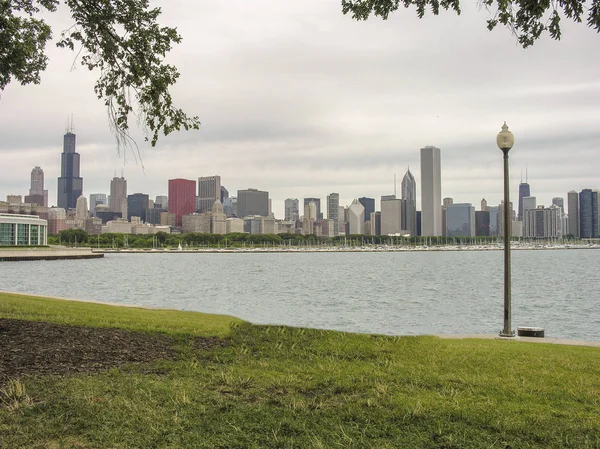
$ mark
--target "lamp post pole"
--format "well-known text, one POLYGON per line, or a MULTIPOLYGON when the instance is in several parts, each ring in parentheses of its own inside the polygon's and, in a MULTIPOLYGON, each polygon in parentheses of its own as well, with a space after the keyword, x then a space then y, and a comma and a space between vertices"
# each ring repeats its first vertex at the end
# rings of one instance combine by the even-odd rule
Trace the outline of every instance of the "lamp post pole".
POLYGON ((504 169, 504 206, 503 210, 504 254, 504 323, 503 330, 499 333, 500 337, 514 337, 515 333, 511 328, 511 266, 510 247, 511 225, 509 190, 509 173, 508 154, 514 143, 514 135, 509 131, 505 121, 501 131, 497 137, 497 144, 503 153, 504 169))

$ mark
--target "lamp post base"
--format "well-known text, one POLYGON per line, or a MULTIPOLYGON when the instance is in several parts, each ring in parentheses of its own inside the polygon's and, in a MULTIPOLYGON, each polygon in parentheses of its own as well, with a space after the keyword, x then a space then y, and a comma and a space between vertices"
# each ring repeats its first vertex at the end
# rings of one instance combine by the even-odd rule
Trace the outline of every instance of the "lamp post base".
POLYGON ((504 338, 514 338, 515 336, 515 332, 513 331, 508 332, 510 333, 504 333, 506 332, 502 331, 499 333, 499 337, 504 338))

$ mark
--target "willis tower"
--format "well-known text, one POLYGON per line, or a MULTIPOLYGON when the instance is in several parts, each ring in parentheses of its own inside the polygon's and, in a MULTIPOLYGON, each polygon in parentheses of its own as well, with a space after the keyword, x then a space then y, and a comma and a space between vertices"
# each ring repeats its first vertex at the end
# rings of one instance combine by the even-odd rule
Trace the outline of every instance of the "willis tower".
POLYGON ((76 135, 69 130, 64 136, 63 151, 61 155, 61 175, 58 179, 58 207, 62 208, 66 210, 70 209, 75 209, 77 200, 82 195, 83 187, 83 179, 80 175, 80 155, 75 151, 76 143, 76 135))

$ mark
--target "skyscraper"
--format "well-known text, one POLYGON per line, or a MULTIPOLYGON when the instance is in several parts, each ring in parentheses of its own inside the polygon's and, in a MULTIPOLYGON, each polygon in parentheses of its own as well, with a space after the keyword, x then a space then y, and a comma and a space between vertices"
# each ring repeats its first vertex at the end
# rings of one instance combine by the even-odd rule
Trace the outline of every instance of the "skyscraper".
POLYGON ((32 170, 31 175, 31 186, 29 191, 29 195, 25 196, 25 203, 34 204, 41 206, 48 206, 48 191, 44 189, 44 172, 39 166, 35 166, 32 170))
POLYGON ((524 211, 523 206, 523 199, 526 197, 531 197, 530 186, 527 182, 527 177, 525 182, 520 181, 522 182, 519 185, 519 196, 518 211, 518 215, 517 219, 520 221, 524 220, 523 219, 523 215, 524 211))
MULTIPOLYGON (((424 236, 441 236, 442 232, 442 215, 441 208, 442 199, 441 190, 441 162, 440 149, 433 146, 426 146, 420 150, 421 180, 421 234, 424 236)), ((382 215, 382 234, 383 232, 383 213, 382 215)))
POLYGON ((76 219, 82 221, 88 218, 88 214, 87 199, 85 196, 81 195, 76 201, 76 219))
POLYGON ((221 196, 221 180, 220 176, 216 175, 215 176, 199 177, 198 180, 198 199, 197 203, 198 207, 197 212, 211 212, 214 204, 216 200, 222 201, 221 196))
POLYGON ((351 235, 364 234, 364 225, 365 221, 364 217, 365 213, 365 208, 362 203, 355 198, 348 208, 348 234, 351 235))
POLYGON ((402 229, 408 231, 412 237, 417 235, 416 194, 416 182, 409 168, 403 178, 401 186, 402 198, 402 211, 401 215, 402 221, 401 225, 402 229))
POLYGON ((599 198, 598 191, 589 189, 584 189, 579 193, 580 225, 580 238, 599 238, 599 218, 598 214, 599 206, 599 198))
POLYGON ((127 182, 123 176, 119 178, 115 176, 112 180, 110 186, 110 193, 109 210, 112 212, 118 212, 122 213, 121 217, 126 218, 127 216, 126 206, 127 202, 127 182))
POLYGON ((403 202, 394 195, 381 196, 381 227, 380 229, 381 235, 399 234, 402 230, 401 223, 401 203, 403 202))
POLYGON ((339 200, 339 193, 330 193, 327 197, 327 218, 333 221, 333 236, 338 236, 340 232, 339 200))
POLYGON ((149 207, 149 195, 141 193, 135 193, 127 196, 127 218, 130 222, 132 217, 138 217, 144 222, 148 221, 147 215, 149 207))
POLYGON ((445 235, 449 237, 474 237, 476 233, 475 208, 469 203, 446 204, 446 231, 445 235))
POLYGON ((80 175, 80 155, 76 151, 76 135, 68 130, 63 139, 63 151, 61 155, 61 175, 58 179, 58 207, 65 209, 72 209, 76 208, 77 199, 82 195, 83 189, 83 179, 80 175))
POLYGON ((295 198, 287 198, 284 203, 285 210, 284 214, 284 218, 286 221, 297 220, 299 219, 299 200, 295 198))
POLYGON ((567 234, 569 234, 575 237, 579 237, 580 233, 579 222, 579 194, 573 190, 568 192, 567 196, 568 202, 568 230, 567 234))
POLYGON ((170 179, 168 182, 168 211, 175 215, 175 226, 180 227, 182 226, 182 216, 194 213, 196 208, 196 181, 178 178, 176 179, 170 179))

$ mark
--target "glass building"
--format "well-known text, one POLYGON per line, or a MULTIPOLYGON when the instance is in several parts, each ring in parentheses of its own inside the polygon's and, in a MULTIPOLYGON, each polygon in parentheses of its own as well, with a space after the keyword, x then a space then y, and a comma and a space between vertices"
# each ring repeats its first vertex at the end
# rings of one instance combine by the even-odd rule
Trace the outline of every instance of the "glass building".
POLYGON ((28 246, 47 245, 47 235, 48 227, 47 220, 40 219, 39 217, 30 215, 4 214, 0 214, 0 246, 28 246))

